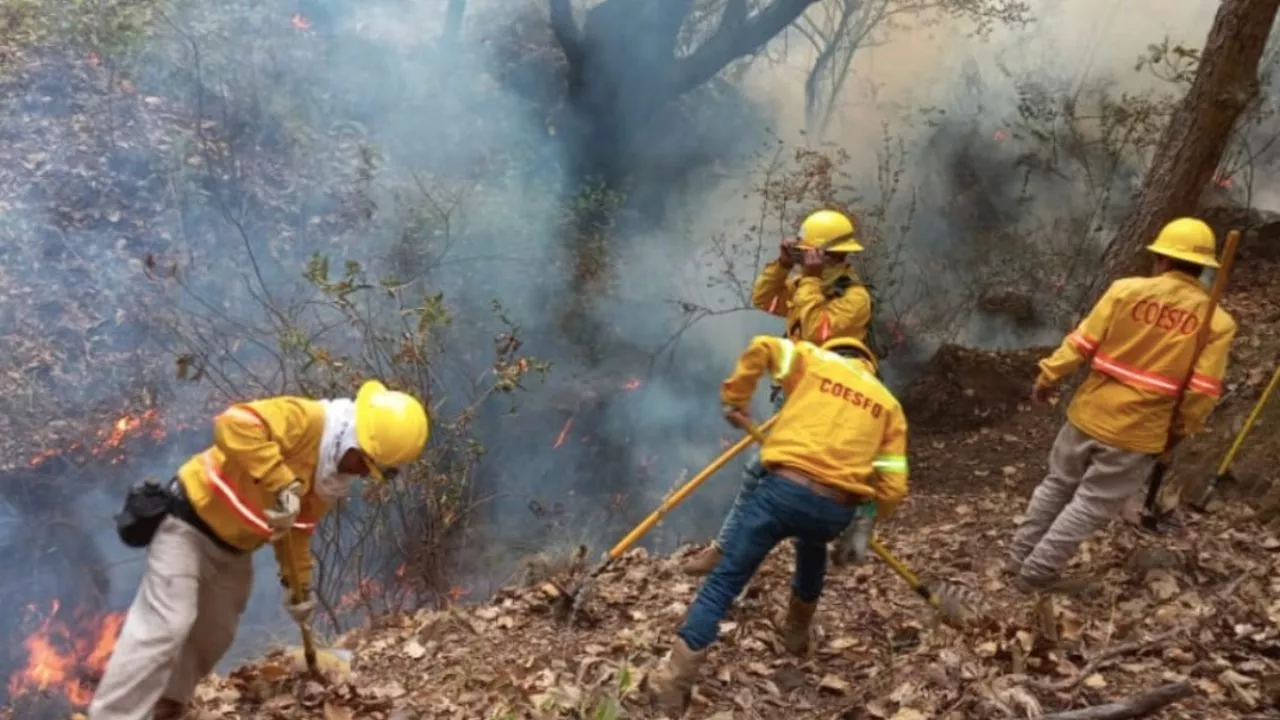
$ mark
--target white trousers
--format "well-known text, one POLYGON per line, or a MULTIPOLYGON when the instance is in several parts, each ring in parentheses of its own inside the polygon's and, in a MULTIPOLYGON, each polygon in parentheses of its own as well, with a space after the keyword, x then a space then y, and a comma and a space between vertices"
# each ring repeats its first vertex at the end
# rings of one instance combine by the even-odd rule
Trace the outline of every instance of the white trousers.
POLYGON ((252 587, 252 553, 234 554, 221 548, 195 528, 171 516, 163 520, 148 549, 146 570, 139 590, 131 606, 114 649, 88 711, 89 720, 149 720, 156 703, 163 698, 186 705, 199 681, 211 672, 232 643, 252 587))

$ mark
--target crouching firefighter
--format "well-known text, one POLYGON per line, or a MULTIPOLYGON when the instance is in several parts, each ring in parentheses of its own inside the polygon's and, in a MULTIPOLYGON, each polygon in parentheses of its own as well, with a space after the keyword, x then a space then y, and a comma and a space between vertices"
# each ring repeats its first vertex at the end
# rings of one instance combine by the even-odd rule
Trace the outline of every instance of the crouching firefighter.
POLYGON ((167 720, 183 717, 198 681, 213 669, 231 645, 251 591, 253 552, 271 542, 280 566, 282 585, 294 571, 307 599, 286 608, 299 624, 307 622, 315 603, 309 588, 312 565, 309 538, 323 515, 347 493, 354 478, 367 475, 382 481, 391 469, 419 457, 430 432, 426 412, 417 399, 369 380, 353 399, 313 400, 286 396, 233 405, 213 420, 213 446, 187 461, 168 485, 135 485, 117 522, 122 539, 133 546, 148 546, 146 571, 88 712, 91 720, 167 720))
POLYGON ((796 567, 789 604, 775 623, 788 650, 801 656, 808 651, 810 627, 824 583, 828 544, 843 532, 864 503, 873 502, 881 516, 890 515, 907 493, 907 423, 900 404, 877 379, 875 358, 862 342, 851 338, 840 338, 818 345, 763 336, 755 338, 739 359, 734 373, 723 383, 721 397, 727 421, 737 427, 748 427, 751 421, 746 410, 758 380, 767 369, 788 397, 760 453, 765 470, 759 485, 744 497, 737 522, 724 545, 723 558, 704 580, 668 655, 650 677, 651 696, 666 714, 677 716, 685 710, 700 666, 724 616, 770 551, 786 538, 795 538, 796 567))
MULTIPOLYGON (((778 257, 766 264, 755 281, 752 300, 756 308, 785 319, 787 337, 794 341, 804 340, 819 345, 835 338, 850 337, 867 345, 872 317, 872 300, 868 289, 861 281, 848 259, 850 255, 865 250, 856 238, 852 221, 842 213, 830 210, 820 210, 809 215, 801 225, 798 238, 788 239, 780 244, 778 257)), ((685 573, 704 576, 720 561, 724 544, 735 525, 745 498, 758 484, 764 473, 758 453, 746 465, 742 484, 715 540, 685 565, 685 573)), ((780 406, 783 396, 775 384, 771 397, 776 410, 780 406)))
POLYGON ((1147 248, 1155 257, 1153 276, 1123 278, 1112 284, 1088 315, 1051 356, 1041 361, 1033 392, 1036 401, 1046 402, 1063 379, 1087 364, 1090 372, 1075 394, 1065 423, 1050 452, 1048 474, 1035 490, 1010 549, 1010 567, 1018 574, 1014 584, 1024 591, 1078 592, 1091 585, 1087 577, 1064 578, 1063 572, 1083 541, 1118 515, 1131 495, 1140 491, 1151 476, 1159 456, 1201 429, 1221 394, 1229 349, 1237 328, 1229 314, 1219 307, 1212 317, 1203 348, 1197 347, 1211 298, 1197 281, 1205 267, 1217 268, 1215 235, 1206 223, 1189 217, 1168 223, 1147 248), (1184 382, 1187 387, 1179 408, 1174 408, 1184 382))

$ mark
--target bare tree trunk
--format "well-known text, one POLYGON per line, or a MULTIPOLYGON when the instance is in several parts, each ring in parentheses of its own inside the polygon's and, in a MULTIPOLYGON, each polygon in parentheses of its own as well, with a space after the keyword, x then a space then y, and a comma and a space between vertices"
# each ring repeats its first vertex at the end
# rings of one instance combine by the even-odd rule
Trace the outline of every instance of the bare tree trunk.
POLYGON ((1137 203, 1109 245, 1104 260, 1104 268, 1085 299, 1087 308, 1108 283, 1122 276, 1143 273, 1151 263, 1143 250, 1164 223, 1178 216, 1195 214, 1199 208, 1202 194, 1211 181, 1227 147, 1233 127, 1259 90, 1258 66, 1276 16, 1280 0, 1223 0, 1204 46, 1192 86, 1163 134, 1137 203))

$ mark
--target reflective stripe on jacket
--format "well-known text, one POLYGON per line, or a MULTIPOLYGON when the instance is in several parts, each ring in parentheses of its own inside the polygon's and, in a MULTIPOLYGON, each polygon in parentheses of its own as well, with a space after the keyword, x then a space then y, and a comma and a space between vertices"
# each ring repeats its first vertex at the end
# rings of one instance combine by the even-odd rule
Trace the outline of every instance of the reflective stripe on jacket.
POLYGON ((1237 324, 1223 308, 1216 311, 1204 346, 1192 368, 1200 325, 1207 310, 1208 294, 1190 275, 1172 271, 1153 277, 1126 278, 1113 283, 1082 323, 1064 341, 1053 355, 1040 362, 1039 386, 1055 385, 1087 363, 1091 372, 1076 393, 1069 410, 1069 421, 1083 432, 1109 445, 1134 452, 1157 454, 1164 451, 1171 433, 1183 438, 1200 431, 1221 394, 1228 354, 1237 324), (1178 414, 1179 426, 1171 429, 1175 400, 1184 381, 1188 385, 1178 414))
POLYGON ((898 401, 876 378, 865 363, 822 350, 814 344, 764 336, 756 337, 739 358, 733 374, 722 384, 721 399, 725 405, 745 409, 761 376, 767 371, 788 397, 760 453, 763 464, 791 467, 825 484, 851 490, 857 483, 875 488, 880 515, 891 515, 908 491, 907 421, 898 401))
MULTIPOLYGON (((275 506, 277 493, 295 481, 302 485, 302 509, 291 531, 294 559, 303 585, 309 585, 312 563, 309 538, 329 506, 311 491, 326 414, 321 403, 301 398, 283 397, 233 405, 215 418, 213 425, 214 446, 190 458, 177 472, 195 511, 221 539, 233 546, 250 552, 269 542, 271 534, 263 509, 275 506)), ((289 559, 284 538, 273 544, 284 578, 289 559)))
POLYGON ((870 293, 862 284, 851 266, 844 264, 827 268, 821 278, 805 276, 790 277, 790 271, 775 260, 767 264, 756 279, 753 288, 753 306, 786 320, 787 336, 793 340, 805 340, 819 345, 834 337, 853 337, 865 343, 872 314, 870 293), (850 285, 840 290, 838 281, 843 277, 850 285))

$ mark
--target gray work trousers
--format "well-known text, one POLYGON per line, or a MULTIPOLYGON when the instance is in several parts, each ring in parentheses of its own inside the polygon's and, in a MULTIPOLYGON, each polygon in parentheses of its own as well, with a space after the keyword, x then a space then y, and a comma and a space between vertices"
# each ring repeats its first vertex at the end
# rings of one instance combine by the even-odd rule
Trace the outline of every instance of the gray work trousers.
POLYGON ((156 703, 163 698, 185 704, 190 701, 198 681, 211 672, 232 643, 252 587, 252 553, 235 554, 217 546, 209 537, 173 516, 164 518, 148 548, 146 571, 88 711, 89 720, 148 720, 156 703))
POLYGON ((1025 519, 1016 532, 1010 552, 1010 558, 1022 577, 1033 582, 1051 581, 1059 577, 1084 541, 1119 515, 1129 497, 1142 490, 1152 473, 1157 456, 1118 449, 1098 441, 1066 422, 1059 433, 1050 453, 1048 474, 1035 490, 1025 514, 1025 519))

